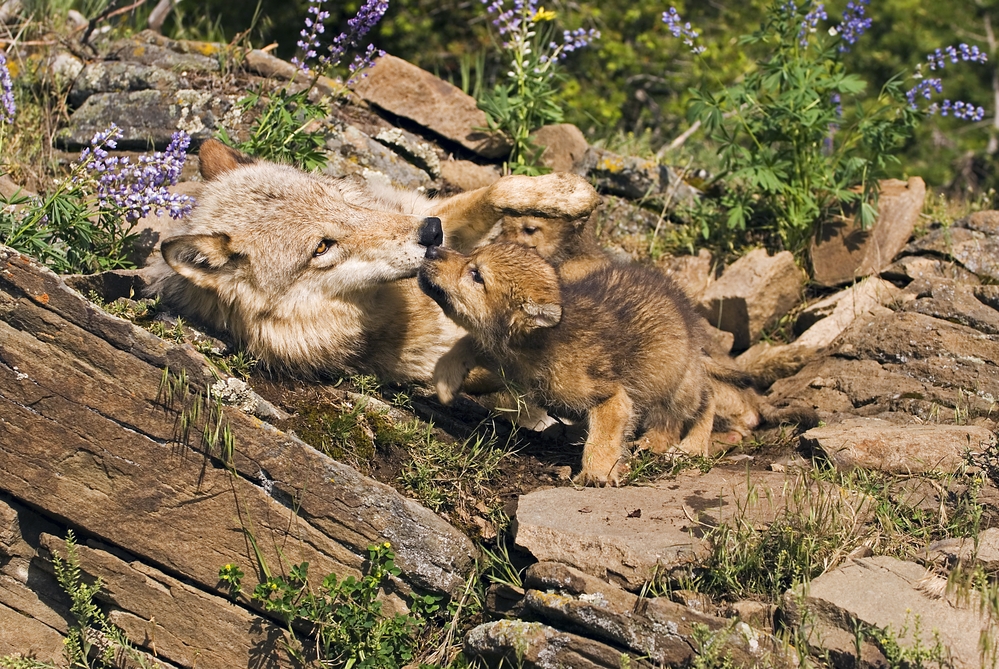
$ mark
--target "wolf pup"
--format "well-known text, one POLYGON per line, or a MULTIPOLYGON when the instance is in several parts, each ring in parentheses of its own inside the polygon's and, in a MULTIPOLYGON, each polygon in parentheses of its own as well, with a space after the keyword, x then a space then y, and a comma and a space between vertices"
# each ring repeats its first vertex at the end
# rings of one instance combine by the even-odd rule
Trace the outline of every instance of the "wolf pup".
POLYGON ((504 177, 491 186, 438 200, 389 187, 377 188, 352 179, 337 179, 251 158, 209 139, 200 148, 201 171, 206 183, 192 216, 161 244, 162 257, 154 259, 147 271, 152 291, 177 310, 230 337, 270 367, 309 377, 334 372, 374 374, 386 381, 430 381, 435 363, 464 334, 420 292, 414 279, 427 247, 444 242, 468 250, 483 239, 503 215, 585 217, 598 203, 598 195, 585 179, 569 174, 504 177))
POLYGON ((434 375, 440 399, 447 403, 460 388, 465 374, 476 364, 494 368, 527 392, 528 399, 557 415, 589 418, 579 481, 587 485, 619 485, 628 470, 625 440, 636 430, 644 431, 644 439, 656 453, 678 449, 693 454, 708 454, 714 412, 711 385, 701 360, 694 314, 681 290, 660 272, 640 266, 611 266, 560 286, 555 269, 532 250, 508 242, 485 245, 470 254, 432 246, 418 277, 420 286, 467 334, 439 361, 434 375))
MULTIPOLYGON (((748 374, 710 356, 705 354, 702 361, 711 380, 715 399, 714 441, 731 446, 747 438, 755 428, 765 424, 775 425, 792 423, 806 429, 818 424, 818 415, 810 407, 775 407, 767 402, 754 387, 754 379, 748 374)), ((600 247, 590 221, 585 219, 520 217, 504 217, 495 240, 513 242, 532 249, 554 266, 561 281, 577 281, 614 263, 610 255, 600 247)))

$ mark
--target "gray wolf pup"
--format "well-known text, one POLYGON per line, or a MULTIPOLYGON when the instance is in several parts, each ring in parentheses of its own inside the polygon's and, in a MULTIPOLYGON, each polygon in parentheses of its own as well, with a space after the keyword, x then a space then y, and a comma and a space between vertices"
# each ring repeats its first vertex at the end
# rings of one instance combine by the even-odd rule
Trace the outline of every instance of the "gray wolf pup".
POLYGON ((657 453, 676 449, 695 454, 708 454, 714 413, 712 387, 702 361, 694 313, 682 291, 662 273, 639 265, 607 267, 560 285, 555 269, 535 252, 513 243, 495 243, 481 247, 469 254, 431 246, 419 274, 419 285, 467 334, 438 362, 434 380, 441 400, 447 403, 460 388, 465 374, 477 364, 495 370, 526 390, 528 400, 557 415, 589 418, 579 481, 588 485, 620 484, 628 469, 625 441, 636 429, 644 432, 643 441, 657 453))
MULTIPOLYGON (((532 249, 554 266, 561 281, 576 281, 613 264, 610 255, 600 247, 590 221, 583 219, 523 217, 509 217, 503 219, 495 241, 509 241, 532 249)), ((751 376, 709 355, 705 355, 702 361, 711 380, 715 398, 714 441, 731 445, 748 437, 756 427, 766 424, 794 423, 807 429, 818 424, 818 415, 810 408, 796 406, 786 407, 773 407, 756 390, 751 376)))
POLYGON ((428 246, 443 243, 468 250, 483 239, 504 215, 584 217, 598 204, 598 195, 584 179, 571 174, 551 174, 539 177, 508 176, 488 187, 437 200, 389 187, 369 187, 359 180, 337 179, 251 158, 210 139, 200 149, 201 169, 206 183, 191 218, 161 244, 162 258, 155 258, 148 271, 152 290, 180 312, 234 339, 270 367, 309 377, 331 372, 374 374, 387 382, 430 381, 435 363, 463 334, 418 288, 414 278, 428 246))

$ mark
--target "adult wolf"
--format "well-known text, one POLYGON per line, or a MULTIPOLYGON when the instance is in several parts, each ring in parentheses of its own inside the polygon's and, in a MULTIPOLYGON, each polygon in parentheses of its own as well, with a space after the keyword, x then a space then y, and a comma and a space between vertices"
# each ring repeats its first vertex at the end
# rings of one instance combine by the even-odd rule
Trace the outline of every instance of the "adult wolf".
POLYGON ((442 199, 429 199, 418 193, 366 185, 361 180, 338 179, 252 158, 210 139, 200 149, 201 170, 206 182, 190 220, 161 244, 162 254, 149 267, 151 290, 180 312, 230 336, 268 366, 304 376, 320 376, 326 372, 369 373, 388 381, 430 381, 436 361, 464 334, 419 289, 414 278, 428 246, 444 243, 466 252, 489 235, 496 223, 505 215, 575 218, 589 215, 600 199, 586 180, 564 172, 537 177, 507 176, 490 186, 442 199))

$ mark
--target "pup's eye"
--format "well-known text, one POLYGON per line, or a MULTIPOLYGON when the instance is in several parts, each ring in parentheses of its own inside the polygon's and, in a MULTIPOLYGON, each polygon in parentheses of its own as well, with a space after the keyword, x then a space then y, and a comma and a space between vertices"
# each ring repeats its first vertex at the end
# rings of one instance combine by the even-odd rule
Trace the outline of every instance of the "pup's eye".
POLYGON ((536 227, 532 227, 528 226, 523 228, 523 232, 528 235, 533 235, 539 229, 536 227))
POLYGON ((313 254, 315 258, 324 254, 337 243, 335 240, 327 239, 323 239, 317 246, 313 254))
POLYGON ((469 271, 474 282, 481 284, 484 284, 484 281, 478 269, 474 268, 469 271))

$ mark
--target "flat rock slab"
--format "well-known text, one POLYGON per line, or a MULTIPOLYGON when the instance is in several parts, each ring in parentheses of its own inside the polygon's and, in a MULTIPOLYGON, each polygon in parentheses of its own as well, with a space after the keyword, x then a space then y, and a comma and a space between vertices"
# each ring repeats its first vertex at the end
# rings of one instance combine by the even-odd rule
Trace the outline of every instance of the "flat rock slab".
POLYGON ((363 568, 369 544, 391 541, 401 571, 400 592, 409 588, 452 593, 462 588, 476 551, 467 538, 429 510, 326 456, 293 437, 234 408, 224 407, 220 418, 234 436, 235 450, 226 460, 197 437, 185 437, 179 426, 179 411, 190 406, 179 396, 172 402, 165 399, 164 367, 175 377, 185 372, 192 398, 212 377, 202 357, 189 346, 174 345, 96 308, 49 271, 11 249, 0 247, 0 460, 0 491, 28 504, 47 517, 75 527, 81 536, 126 549, 144 564, 198 590, 217 595, 218 569, 226 563, 240 564, 247 574, 243 586, 251 591, 260 578, 246 532, 250 527, 261 555, 273 569, 308 560, 314 574, 357 575, 363 568))
POLYGON ((587 175, 601 192, 622 196, 630 199, 653 203, 670 208, 681 203, 690 203, 696 200, 699 192, 683 180, 678 172, 669 166, 660 164, 655 160, 632 156, 622 156, 598 147, 589 147, 583 159, 583 167, 587 175))
POLYGON ((983 280, 994 282, 999 281, 999 238, 996 234, 973 229, 956 227, 937 229, 909 245, 906 249, 907 253, 914 254, 920 253, 937 255, 945 259, 954 261, 983 280))
POLYGON ((906 182, 894 179, 881 181, 878 205, 878 218, 870 230, 862 230, 853 219, 830 222, 822 225, 812 242, 810 250, 814 281, 823 286, 837 286, 877 273, 889 265, 910 239, 919 217, 925 196, 925 184, 920 177, 912 177, 906 182))
POLYGON ((538 560, 560 562, 602 579, 620 581, 626 588, 637 589, 652 578, 657 569, 673 567, 706 557, 708 545, 691 532, 699 523, 716 524, 733 516, 739 504, 745 504, 751 486, 759 502, 750 511, 760 522, 770 522, 781 507, 786 483, 794 478, 778 472, 753 472, 747 475, 746 469, 716 467, 706 474, 683 472, 675 480, 646 487, 600 488, 558 488, 539 490, 520 497, 516 518, 516 544, 532 553, 538 560))
POLYGON ((946 279, 921 279, 913 281, 901 295, 903 309, 928 315, 944 320, 969 326, 983 333, 994 335, 999 334, 999 313, 988 298, 982 299, 978 297, 983 287, 946 279))
POLYGON ((425 189, 433 183, 427 172, 414 166, 393 150, 350 125, 344 125, 333 130, 327 137, 326 144, 328 164, 324 172, 336 177, 358 175, 370 181, 378 181, 406 189, 425 189))
POLYGON ((445 138, 487 158, 501 158, 509 153, 511 145, 501 133, 488 131, 488 122, 485 112, 479 109, 475 100, 453 85, 412 64, 390 55, 385 55, 377 60, 366 77, 358 80, 353 89, 364 100, 393 114, 415 122, 445 138))
POLYGON ((701 295, 696 309, 715 327, 734 334, 734 350, 744 350, 753 344, 765 328, 773 324, 800 301, 804 276, 795 263, 793 255, 787 250, 770 257, 763 248, 752 251, 740 258, 726 269, 720 278, 709 285, 701 295))
POLYGON ((993 573, 999 570, 999 528, 990 528, 983 531, 976 537, 954 538, 938 541, 928 547, 924 554, 926 559, 936 562, 940 562, 949 567, 953 567, 960 563, 966 565, 978 565, 987 572, 993 573))
POLYGON ((933 471, 952 473, 964 465, 967 453, 978 453, 995 444, 995 436, 987 428, 970 425, 915 424, 900 426, 881 420, 866 418, 857 418, 808 430, 802 437, 804 444, 812 448, 821 449, 838 469, 849 470, 857 468, 874 469, 897 474, 923 473, 933 471))
MULTIPOLYGON (((955 669, 977 669, 981 666, 979 644, 984 635, 992 638, 990 648, 995 649, 997 628, 977 609, 977 595, 973 593, 970 605, 949 596, 940 596, 940 579, 929 574, 924 566, 884 556, 854 560, 813 580, 798 591, 789 592, 785 598, 785 606, 794 624, 799 623, 812 630, 812 639, 821 638, 823 645, 837 655, 856 655, 854 622, 882 629, 890 629, 903 647, 912 647, 916 641, 914 631, 917 616, 921 630, 919 640, 924 648, 933 645, 935 632, 948 650, 955 669)), ((984 666, 991 666, 987 657, 984 666)))
POLYGON ((464 641, 464 651, 467 656, 478 659, 489 667, 523 667, 527 669, 619 669, 624 666, 651 668, 652 663, 627 654, 609 645, 536 622, 526 622, 518 620, 502 620, 481 625, 469 631, 464 641))

